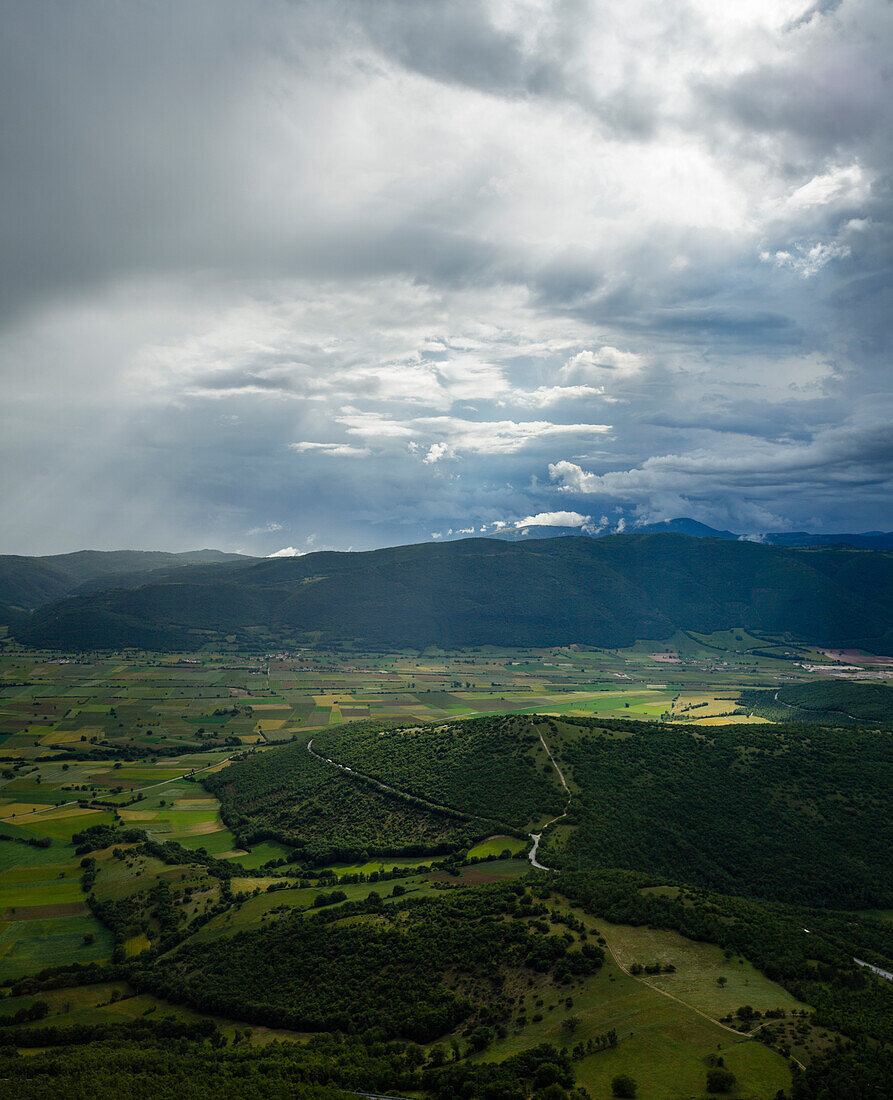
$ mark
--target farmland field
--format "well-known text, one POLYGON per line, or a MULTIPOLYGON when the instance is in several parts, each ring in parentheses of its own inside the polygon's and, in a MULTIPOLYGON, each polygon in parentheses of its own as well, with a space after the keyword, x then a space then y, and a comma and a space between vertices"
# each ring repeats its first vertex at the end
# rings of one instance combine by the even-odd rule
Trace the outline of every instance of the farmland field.
MULTIPOLYGON (((748 956, 658 925, 603 919, 556 895, 546 916, 542 873, 531 875, 528 834, 570 807, 570 817, 548 826, 539 856, 567 870, 589 866, 588 830, 603 829, 584 797, 597 787, 586 752, 624 760, 662 738, 679 759, 709 737, 717 752, 737 722, 756 732, 778 728, 738 703, 740 693, 822 680, 769 640, 731 631, 620 650, 551 649, 379 655, 310 652, 262 658, 207 654, 162 658, 140 654, 53 659, 8 644, 0 649, 0 979, 0 1016, 48 1003, 48 1026, 107 1026, 152 1019, 174 1028, 210 1019, 229 1043, 261 1048, 273 1038, 300 1043, 308 1035, 232 1003, 226 1012, 172 985, 155 989, 142 971, 193 947, 216 958, 239 933, 287 936, 291 921, 378 933, 419 905, 450 906, 455 899, 517 886, 525 896, 527 931, 605 947, 598 973, 556 977, 536 966, 507 965, 491 990, 492 974, 451 978, 461 994, 483 999, 477 1018, 491 1034, 484 1052, 472 1048, 471 1025, 447 1028, 441 1040, 464 1050, 468 1065, 497 1063, 542 1042, 575 1049, 575 1079, 594 1097, 607 1097, 616 1074, 634 1075, 641 1100, 683 1099, 703 1091, 706 1070, 719 1056, 738 1081, 734 1095, 770 1100, 791 1081, 784 1043, 802 1060, 834 1042, 835 1031, 812 1026, 813 1007, 761 971, 748 956), (100 964, 110 980, 26 994, 15 983, 48 968, 100 964), (743 1004, 790 1020, 774 1047, 740 1031, 734 1015, 743 1004), (310 753, 310 748, 365 775, 345 773, 310 753)), ((862 912, 876 955, 889 912, 862 912)), ((636 831, 652 827, 627 812, 622 835, 627 859, 636 831)), ((677 898, 678 888, 650 884, 641 896, 677 898)), ((821 666, 821 653, 796 655, 821 666)))

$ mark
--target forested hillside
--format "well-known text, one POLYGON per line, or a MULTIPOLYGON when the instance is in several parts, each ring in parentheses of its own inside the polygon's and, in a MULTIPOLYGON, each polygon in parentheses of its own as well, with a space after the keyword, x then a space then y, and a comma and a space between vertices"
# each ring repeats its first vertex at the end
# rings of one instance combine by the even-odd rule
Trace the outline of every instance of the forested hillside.
POLYGON ((563 758, 576 789, 570 811, 579 826, 561 848, 547 835, 542 858, 566 866, 615 867, 664 874, 672 880, 696 883, 724 891, 798 903, 855 908, 893 906, 890 853, 893 849, 893 823, 889 811, 889 792, 893 787, 893 736, 889 732, 804 725, 738 725, 691 730, 678 726, 572 719, 555 726, 563 758))
POLYGON ((518 544, 489 539, 400 547, 366 553, 322 553, 243 566, 204 566, 162 582, 65 599, 43 607, 14 631, 27 644, 68 648, 86 646, 180 648, 233 635, 244 644, 263 645, 274 639, 296 643, 320 641, 395 648, 429 646, 590 644, 609 647, 671 636, 678 628, 705 633, 737 626, 835 646, 858 646, 880 653, 893 644, 893 554, 850 550, 789 550, 743 542, 662 534, 547 539, 518 544))
POLYGON ((314 739, 314 748, 337 761, 422 798, 430 799, 467 813, 519 828, 542 816, 550 817, 561 813, 566 800, 540 741, 537 720, 500 716, 444 725, 378 729, 361 725, 347 725, 335 731, 325 731, 314 739))
MULTIPOLYGON (((214 563, 249 563, 252 559, 239 555, 213 550, 205 550, 176 553, 153 551, 85 551, 38 557, 0 554, 0 604, 19 611, 30 610, 77 591, 111 586, 122 587, 145 583, 151 574, 214 563)), ((180 576, 177 572, 165 576, 180 576)))
POLYGON ((314 917, 283 917, 261 932, 246 932, 218 943, 185 946, 162 962, 133 975, 135 985, 203 1011, 270 1026, 305 1031, 378 1032, 385 1038, 405 1038, 420 1042, 434 1041, 460 1024, 486 1026, 505 1018, 512 1008, 503 991, 506 972, 519 969, 552 976, 559 983, 597 971, 605 956, 598 946, 538 930, 535 918, 548 914, 545 905, 535 905, 521 887, 492 887, 437 899, 410 899, 385 907, 375 893, 366 901, 314 917))
POLYGON ((295 848, 305 862, 322 863, 334 859, 347 860, 369 855, 443 853, 467 846, 493 827, 470 815, 446 813, 345 775, 309 753, 306 738, 258 755, 205 778, 204 785, 221 799, 224 820, 244 844, 273 837, 295 848))
POLYGON ((893 906, 890 854, 893 837, 887 794, 893 787, 893 736, 887 731, 799 724, 704 726, 502 715, 448 724, 406 727, 360 722, 316 734, 312 748, 336 762, 406 793, 453 809, 475 820, 453 820, 413 801, 406 803, 362 782, 311 756, 304 741, 274 749, 205 779, 205 785, 219 794, 232 827, 245 834, 274 835, 303 847, 308 857, 329 845, 376 844, 371 826, 381 799, 405 808, 377 838, 382 850, 396 850, 401 843, 458 843, 497 825, 520 830, 563 812, 567 798, 539 738, 542 729, 572 788, 565 828, 546 832, 539 856, 549 867, 620 868, 651 873, 732 893, 821 906, 864 908, 893 906))
POLYGON ((885 725, 893 729, 893 686, 883 682, 849 682, 837 680, 784 685, 776 690, 746 690, 739 696, 739 704, 755 714, 777 722, 801 721, 850 725, 861 723, 885 725))

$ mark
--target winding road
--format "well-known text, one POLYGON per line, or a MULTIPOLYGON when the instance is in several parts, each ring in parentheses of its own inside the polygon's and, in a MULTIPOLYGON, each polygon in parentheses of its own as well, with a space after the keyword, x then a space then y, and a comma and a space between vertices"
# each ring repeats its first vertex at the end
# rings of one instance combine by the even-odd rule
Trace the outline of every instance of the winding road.
POLYGON ((536 857, 543 834, 548 827, 567 817, 568 810, 572 796, 563 773, 554 758, 541 732, 539 732, 539 737, 552 765, 555 770, 568 797, 564 812, 544 824, 538 833, 529 834, 534 843, 528 856, 533 867, 540 870, 551 871, 552 869, 539 862, 536 857))
POLYGON ((885 980, 893 981, 893 973, 889 972, 860 959, 853 957, 853 961, 860 967, 867 969, 875 975, 885 980))
MULTIPOLYGON (((774 693, 774 701, 775 701, 789 709, 796 710, 801 710, 802 708, 789 704, 784 701, 779 699, 779 690, 774 693)), ((836 713, 844 714, 847 717, 856 722, 860 721, 857 717, 843 711, 837 711, 836 713)))
POLYGON ((400 789, 383 783, 374 777, 350 768, 320 754, 313 749, 313 738, 307 742, 308 752, 318 760, 371 784, 386 792, 392 793, 428 808, 454 816, 465 819, 472 816, 501 825, 505 824, 479 815, 470 815, 446 805, 436 803, 400 789))
MULTIPOLYGON (((372 784, 384 791, 392 793, 434 810, 465 818, 470 816, 452 807, 430 801, 382 782, 376 778, 360 772, 322 755, 313 749, 313 738, 306 743, 309 754, 321 761, 335 768, 372 784)), ((562 814, 545 823, 538 833, 529 833, 533 845, 527 857, 534 868, 548 871, 552 870, 539 862, 536 857, 541 839, 545 829, 566 817, 571 798, 571 794, 564 775, 554 758, 541 733, 540 740, 553 766, 568 797, 568 801, 562 814)), ((504 828, 505 823, 478 815, 473 815, 481 820, 489 821, 504 828)))

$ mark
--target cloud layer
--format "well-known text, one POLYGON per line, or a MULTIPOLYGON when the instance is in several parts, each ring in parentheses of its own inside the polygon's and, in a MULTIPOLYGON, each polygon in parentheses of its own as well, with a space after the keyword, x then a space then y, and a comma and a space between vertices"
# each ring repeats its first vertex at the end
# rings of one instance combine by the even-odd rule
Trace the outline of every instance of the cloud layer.
POLYGON ((0 47, 0 112, 5 138, 0 190, 1 551, 52 552, 85 546, 220 547, 263 553, 412 541, 451 529, 477 533, 559 514, 645 522, 682 515, 748 532, 789 526, 847 530, 891 527, 891 177, 893 8, 884 0, 717 5, 706 0, 601 4, 584 0, 321 0, 132 5, 48 3, 11 8, 0 47))

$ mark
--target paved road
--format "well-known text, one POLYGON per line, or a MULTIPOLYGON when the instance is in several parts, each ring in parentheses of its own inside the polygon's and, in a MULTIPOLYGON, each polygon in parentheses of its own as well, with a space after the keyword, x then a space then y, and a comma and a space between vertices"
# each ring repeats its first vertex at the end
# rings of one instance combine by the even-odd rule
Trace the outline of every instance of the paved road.
POLYGON ((390 1094, 374 1094, 362 1092, 348 1092, 349 1095, 364 1097, 367 1100, 410 1100, 407 1098, 390 1094))
POLYGON ((313 739, 309 739, 307 746, 308 752, 317 759, 348 774, 355 776, 376 786, 381 790, 395 794, 431 809, 464 819, 471 817, 483 821, 487 821, 501 828, 505 828, 507 823, 478 814, 469 814, 447 805, 436 803, 400 789, 386 784, 374 777, 350 768, 320 754, 313 749, 313 739))
MULTIPOLYGON (((313 749, 313 738, 307 742, 308 753, 317 759, 348 774, 358 777, 375 785, 380 789, 409 799, 435 810, 461 816, 466 816, 452 807, 432 802, 386 784, 371 776, 364 774, 324 756, 313 749)), ((543 825, 539 833, 528 834, 534 843, 528 856, 532 866, 537 869, 552 870, 536 860, 536 856, 542 835, 546 828, 567 816, 567 808, 562 814, 543 825)), ((563 774, 554 759, 548 746, 540 733, 540 739, 557 773, 570 801, 570 792, 563 774)), ((506 824, 497 820, 474 815, 482 820, 489 821, 503 829, 506 824)))
POLYGON ((889 981, 893 981, 893 973, 889 972, 857 958, 853 957, 853 961, 859 966, 867 969, 877 976, 889 981))
POLYGON ((364 1097, 368 1100, 410 1100, 407 1098, 390 1094, 374 1094, 362 1092, 348 1092, 349 1095, 364 1097))
MULTIPOLYGON (((779 691, 775 691, 774 700, 789 709, 796 710, 803 709, 789 704, 784 701, 779 699, 779 691)), ((841 713, 852 720, 858 722, 858 718, 846 712, 840 711, 836 713, 841 713)))
POLYGON ((533 841, 533 845, 528 855, 531 865, 536 869, 551 871, 552 869, 540 863, 537 859, 538 850, 543 834, 548 827, 566 817, 571 798, 571 794, 564 775, 554 758, 540 731, 539 736, 542 744, 555 770, 568 797, 568 801, 564 812, 557 817, 550 820, 541 827, 540 832, 529 834, 533 841))

